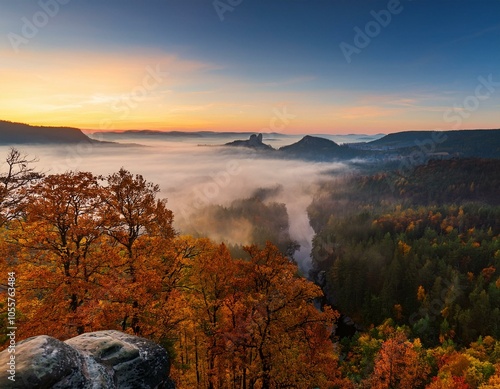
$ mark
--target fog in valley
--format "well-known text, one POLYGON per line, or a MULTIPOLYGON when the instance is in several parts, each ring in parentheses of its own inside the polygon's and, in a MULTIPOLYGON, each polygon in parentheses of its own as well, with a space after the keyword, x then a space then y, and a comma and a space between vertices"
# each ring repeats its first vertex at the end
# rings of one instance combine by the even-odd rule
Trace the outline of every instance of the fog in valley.
MULTIPOLYGON (((56 146, 18 146, 20 151, 38 159, 37 169, 47 174, 56 174, 71 171, 89 171, 99 175, 106 175, 116 172, 122 167, 136 174, 141 174, 149 181, 159 185, 161 189, 161 197, 167 198, 169 207, 175 214, 175 229, 180 233, 204 236, 233 245, 250 244, 255 241, 255 227, 259 228, 259 220, 274 219, 288 215, 289 231, 281 231, 288 237, 300 245, 300 249, 293 254, 304 274, 310 269, 311 241, 314 233, 309 223, 306 209, 311 202, 314 191, 320 181, 348 172, 351 168, 345 163, 317 163, 298 160, 275 159, 250 149, 237 147, 233 148, 220 146, 236 138, 197 138, 191 137, 174 141, 162 139, 139 139, 135 137, 119 139, 120 145, 109 146, 84 144, 56 146), (254 223, 248 219, 249 213, 254 217, 254 223), (254 199, 253 203, 243 200, 254 199), (252 212, 263 213, 254 216, 252 212)), ((295 138, 291 137, 266 142, 276 147, 294 142, 295 138)), ((7 155, 9 147, 0 147, 2 155, 7 155)), ((269 231, 277 227, 273 225, 269 231)))

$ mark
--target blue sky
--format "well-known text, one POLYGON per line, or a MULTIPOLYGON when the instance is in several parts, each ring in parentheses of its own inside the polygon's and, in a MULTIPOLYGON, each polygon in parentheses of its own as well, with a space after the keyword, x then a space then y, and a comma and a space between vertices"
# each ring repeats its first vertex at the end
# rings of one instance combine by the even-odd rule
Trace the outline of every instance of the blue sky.
POLYGON ((286 110, 291 118, 278 127, 281 132, 300 133, 373 133, 415 129, 498 128, 498 113, 500 106, 500 86, 488 89, 488 97, 473 100, 480 76, 500 83, 500 0, 412 0, 371 1, 281 0, 157 0, 130 1, 106 0, 42 0, 21 2, 5 1, 0 5, 0 49, 3 60, 0 64, 0 77, 5 91, 0 102, 0 118, 37 124, 72 125, 83 128, 104 129, 150 128, 155 129, 258 130, 269 125, 278 110, 286 110), (166 77, 138 97, 133 95, 141 87, 150 67, 161 68, 166 77), (356 27, 364 31, 370 25, 380 24, 363 48, 355 46, 356 27), (25 20, 40 25, 33 37, 23 35, 25 20), (340 47, 343 42, 357 50, 347 61, 340 47), (374 13, 390 14, 390 22, 383 26, 373 17, 374 13), (227 8, 222 21, 217 9, 227 8), (58 10, 44 18, 45 9, 58 10), (51 9, 40 4, 53 4, 51 9))

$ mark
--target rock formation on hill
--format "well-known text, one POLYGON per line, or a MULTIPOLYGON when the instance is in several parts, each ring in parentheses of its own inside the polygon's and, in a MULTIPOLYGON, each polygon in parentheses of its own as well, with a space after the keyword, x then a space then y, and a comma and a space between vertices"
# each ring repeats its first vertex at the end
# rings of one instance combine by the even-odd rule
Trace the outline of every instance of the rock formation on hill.
POLYGON ((270 146, 268 145, 263 143, 263 135, 261 134, 252 134, 248 140, 238 140, 228 143, 224 144, 227 146, 234 146, 252 148, 256 149, 271 150, 275 150, 270 146))

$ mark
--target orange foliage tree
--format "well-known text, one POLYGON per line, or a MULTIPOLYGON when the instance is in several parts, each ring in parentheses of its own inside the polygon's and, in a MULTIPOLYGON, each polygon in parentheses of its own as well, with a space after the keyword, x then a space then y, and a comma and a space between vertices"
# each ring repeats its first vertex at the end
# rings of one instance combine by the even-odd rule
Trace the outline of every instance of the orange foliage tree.
POLYGON ((129 327, 137 335, 141 334, 140 314, 146 310, 146 301, 150 301, 151 297, 154 293, 149 289, 156 284, 151 282, 150 277, 155 278, 162 261, 161 256, 163 247, 171 241, 175 234, 173 227, 173 214, 166 206, 166 199, 156 199, 160 190, 159 186, 148 182, 140 175, 135 175, 122 168, 117 172, 107 177, 107 185, 103 190, 101 198, 104 205, 100 216, 104 221, 104 231, 114 242, 118 246, 123 262, 120 268, 123 275, 120 281, 124 284, 119 289, 122 293, 113 301, 118 302, 118 307, 113 307, 114 311, 122 311, 121 328, 125 332, 129 327))
POLYGON ((205 248, 202 253, 191 260, 188 271, 189 305, 193 311, 190 325, 185 324, 184 328, 189 328, 189 334, 182 339, 184 371, 178 371, 180 387, 228 388, 323 387, 333 387, 336 383, 347 389, 350 385, 339 377, 333 345, 330 338, 336 313, 328 309, 321 310, 314 306, 314 300, 321 295, 321 290, 314 284, 298 275, 298 268, 269 243, 263 250, 253 246, 246 248, 251 260, 233 260, 225 246, 199 241, 205 248))
POLYGON ((96 212, 103 205, 99 195, 100 189, 97 178, 90 173, 67 173, 58 175, 52 175, 30 188, 29 201, 26 207, 26 218, 11 236, 23 250, 19 268, 19 290, 23 303, 19 308, 26 314, 23 327, 27 334, 48 333, 65 337, 84 332, 90 302, 104 283, 103 277, 109 273, 108 259, 103 258, 100 241, 103 230, 102 220, 98 218, 96 212), (62 333, 54 328, 65 329, 62 333))
POLYGON ((44 333, 64 338, 87 331, 105 328, 115 328, 140 333, 142 321, 151 323, 151 309, 162 289, 162 279, 173 265, 172 252, 164 249, 174 236, 171 211, 166 208, 165 200, 157 200, 158 187, 122 169, 109 177, 107 186, 101 185, 101 178, 85 172, 50 175, 26 190, 29 200, 24 210, 25 216, 11 233, 11 239, 20 249, 19 272, 20 312, 24 313, 21 329, 27 335, 44 333))
POLYGON ((399 330, 392 334, 386 341, 384 341, 375 361, 374 371, 369 380, 370 388, 377 389, 417 388, 424 387, 429 371, 429 367, 424 359, 420 343, 418 339, 410 343, 403 331, 399 330))
POLYGON ((122 169, 104 179, 87 172, 71 172, 48 176, 22 187, 21 195, 29 201, 2 232, 10 242, 2 241, 1 251, 16 258, 19 338, 47 333, 63 340, 84 332, 105 329, 117 329, 153 339, 168 348, 176 362, 171 375, 178 379, 178 388, 232 388, 253 389, 262 388, 351 387, 350 383, 340 378, 336 355, 331 338, 337 313, 327 307, 321 308, 314 303, 323 295, 319 287, 299 275, 297 266, 272 245, 246 247, 249 259, 233 259, 224 244, 216 244, 207 239, 177 236, 172 226, 173 217, 164 200, 158 199, 159 187, 146 181, 143 177, 122 169))

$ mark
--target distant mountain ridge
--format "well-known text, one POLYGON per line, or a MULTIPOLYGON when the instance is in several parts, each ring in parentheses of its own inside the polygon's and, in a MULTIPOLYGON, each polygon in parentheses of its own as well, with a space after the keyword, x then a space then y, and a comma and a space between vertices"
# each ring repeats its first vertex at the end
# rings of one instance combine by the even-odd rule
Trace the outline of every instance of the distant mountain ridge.
POLYGON ((298 141, 290 145, 281 147, 277 150, 268 145, 262 143, 262 134, 252 134, 248 140, 238 140, 227 143, 223 146, 252 148, 258 150, 271 151, 275 157, 304 159, 318 161, 326 161, 342 159, 347 159, 361 156, 366 154, 365 151, 353 149, 346 145, 341 146, 331 140, 317 136, 307 135, 298 141))
POLYGON ((347 159, 356 157, 361 155, 363 152, 350 148, 346 145, 341 146, 331 140, 319 137, 309 135, 305 135, 302 139, 291 145, 280 147, 279 152, 287 157, 293 157, 318 161, 324 161, 340 159, 347 159))
POLYGON ((33 126, 25 124, 6 121, 0 121, 0 144, 4 145, 17 144, 51 144, 86 143, 99 143, 86 136, 80 129, 68 127, 55 127, 33 126))
MULTIPOLYGON (((110 142, 111 139, 117 141, 129 137, 160 139, 164 137, 172 137, 182 141, 184 137, 213 137, 217 139, 229 136, 248 136, 247 140, 236 140, 225 144, 225 146, 236 146, 257 149, 279 158, 288 158, 318 161, 329 161, 365 158, 372 160, 392 161, 411 158, 418 159, 422 162, 434 158, 491 158, 500 159, 500 129, 480 130, 422 131, 403 131, 386 135, 379 139, 371 141, 339 144, 325 137, 310 135, 305 136, 297 142, 277 149, 263 142, 262 134, 243 132, 223 132, 201 131, 191 133, 180 131, 131 130, 120 132, 96 132, 91 135, 107 141, 92 139, 79 129, 70 127, 53 127, 37 126, 0 120, 0 145, 33 144, 57 144, 86 143, 123 146, 138 146, 127 144, 110 142)), ((288 135, 278 133, 265 133, 284 140, 288 135)))
POLYGON ((466 157, 500 158, 500 129, 485 130, 479 129, 477 130, 461 130, 439 131, 406 131, 389 134, 377 140, 366 143, 367 149, 397 150, 408 149, 408 151, 418 149, 426 151, 428 153, 446 153, 453 156, 466 157))
POLYGON ((367 157, 369 153, 363 150, 359 150, 351 147, 347 144, 340 145, 329 139, 316 136, 306 135, 302 139, 291 145, 280 147, 279 152, 286 157, 291 157, 316 161, 327 161, 344 160, 367 157))
MULTIPOLYGON (((268 146, 274 152, 275 156, 310 160, 315 161, 326 161, 345 160, 357 158, 368 158, 373 161, 396 160, 403 158, 409 158, 418 159, 421 163, 434 158, 500 158, 500 130, 488 130, 421 131, 407 131, 392 133, 373 141, 339 145, 333 141, 322 137, 307 135, 297 142, 280 148, 276 151, 268 146)), ((256 139, 263 140, 256 135, 252 135, 248 141, 241 140, 228 143, 225 146, 240 146, 258 149, 263 145, 261 141, 256 143, 256 139)))
POLYGON ((306 152, 313 151, 321 153, 328 153, 334 151, 338 151, 341 147, 336 143, 334 141, 319 137, 308 135, 306 135, 299 141, 293 144, 286 146, 281 147, 280 150, 284 152, 297 153, 302 153, 306 152))
MULTIPOLYGON (((146 130, 126 130, 122 131, 116 131, 106 132, 100 131, 91 133, 91 136, 102 139, 109 139, 118 140, 122 138, 132 138, 151 137, 164 138, 187 137, 197 138, 212 137, 221 138, 231 136, 250 136, 256 133, 252 132, 228 132, 206 131, 199 131, 193 132, 176 130, 172 131, 146 130)), ((265 135, 274 136, 282 136, 283 134, 274 132, 270 133, 264 133, 265 135)))

